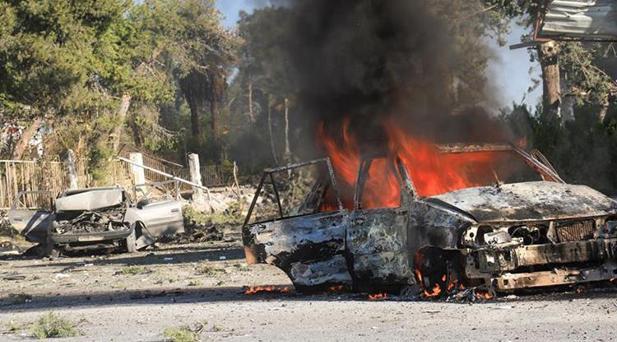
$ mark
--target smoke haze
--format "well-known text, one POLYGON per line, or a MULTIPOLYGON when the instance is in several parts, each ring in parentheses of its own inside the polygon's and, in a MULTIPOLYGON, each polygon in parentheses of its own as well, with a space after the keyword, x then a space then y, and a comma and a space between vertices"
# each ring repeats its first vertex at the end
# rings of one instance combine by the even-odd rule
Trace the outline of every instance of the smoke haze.
MULTIPOLYGON (((381 129, 385 120, 394 120, 397 125, 403 125, 412 135, 433 141, 446 142, 489 141, 504 140, 508 135, 498 122, 478 106, 472 106, 459 93, 465 86, 465 80, 456 79, 454 69, 464 56, 454 49, 456 37, 450 36, 446 22, 431 11, 432 2, 420 0, 293 0, 286 2, 293 16, 287 48, 295 71, 300 104, 309 113, 312 124, 325 123, 327 130, 340 130, 341 122, 348 116, 353 134, 366 146, 378 146, 388 142, 381 129)), ((477 79, 484 79, 484 75, 477 75, 477 79)))

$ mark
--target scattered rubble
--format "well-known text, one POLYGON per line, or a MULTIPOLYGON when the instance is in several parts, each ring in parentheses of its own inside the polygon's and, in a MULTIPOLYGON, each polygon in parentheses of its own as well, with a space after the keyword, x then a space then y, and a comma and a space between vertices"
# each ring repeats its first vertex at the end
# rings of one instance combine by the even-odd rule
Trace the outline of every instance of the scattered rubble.
POLYGON ((183 207, 184 224, 185 232, 172 237, 167 237, 160 240, 163 243, 188 243, 197 242, 220 241, 232 242, 238 240, 241 235, 240 224, 241 216, 238 215, 238 211, 230 208, 238 208, 237 204, 231 207, 221 214, 212 214, 200 211, 189 205, 183 207))

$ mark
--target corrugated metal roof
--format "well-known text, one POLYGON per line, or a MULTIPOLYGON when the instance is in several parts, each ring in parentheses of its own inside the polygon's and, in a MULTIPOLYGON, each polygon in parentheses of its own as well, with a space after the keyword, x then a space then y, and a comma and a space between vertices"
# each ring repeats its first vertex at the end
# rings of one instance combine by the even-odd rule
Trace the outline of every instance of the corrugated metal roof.
POLYGON ((588 40, 617 40, 617 0, 554 0, 549 5, 540 34, 542 36, 554 38, 564 38, 588 40))

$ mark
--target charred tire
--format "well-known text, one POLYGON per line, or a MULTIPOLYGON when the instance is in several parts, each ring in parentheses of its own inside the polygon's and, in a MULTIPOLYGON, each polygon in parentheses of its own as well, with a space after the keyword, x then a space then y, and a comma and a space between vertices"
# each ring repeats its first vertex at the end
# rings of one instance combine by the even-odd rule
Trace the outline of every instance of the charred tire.
POLYGON ((459 251, 453 250, 444 250, 434 247, 425 247, 416 253, 414 260, 415 274, 417 283, 421 286, 425 297, 438 297, 448 295, 461 289, 468 285, 468 281, 464 276, 464 264, 465 258, 459 251))
POLYGON ((60 255, 60 253, 59 249, 57 249, 55 244, 51 237, 51 234, 48 232, 45 243, 39 245, 41 248, 40 252, 39 252, 41 257, 52 257, 52 258, 61 256, 60 255))
POLYGON ((448 263, 444 251, 435 247, 425 247, 417 252, 414 259, 414 267, 416 280, 421 287, 426 297, 436 297, 446 293, 448 282, 448 263))

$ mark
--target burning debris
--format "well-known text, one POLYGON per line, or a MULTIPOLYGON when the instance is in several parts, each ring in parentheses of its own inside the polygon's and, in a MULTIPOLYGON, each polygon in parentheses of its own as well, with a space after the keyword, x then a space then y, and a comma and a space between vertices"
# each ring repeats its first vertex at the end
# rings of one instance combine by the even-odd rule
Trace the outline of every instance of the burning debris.
POLYGON ((277 286, 269 285, 267 286, 256 286, 246 287, 243 292, 246 295, 270 294, 274 293, 281 294, 288 294, 293 292, 292 288, 288 286, 277 286))
POLYGON ((388 298, 388 294, 386 293, 376 293, 374 294, 369 294, 367 298, 370 301, 377 301, 384 300, 388 298))

